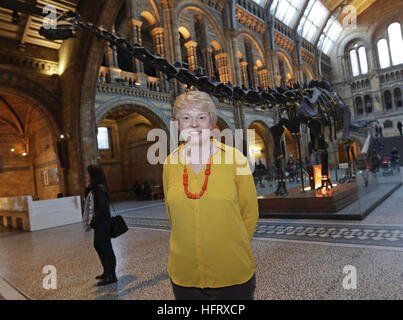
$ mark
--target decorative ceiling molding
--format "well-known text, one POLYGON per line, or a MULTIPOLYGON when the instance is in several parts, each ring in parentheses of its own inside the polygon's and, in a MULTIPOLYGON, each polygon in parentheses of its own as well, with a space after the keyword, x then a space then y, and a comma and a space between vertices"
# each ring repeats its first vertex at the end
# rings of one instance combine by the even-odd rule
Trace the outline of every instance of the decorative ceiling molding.
POLYGON ((256 32, 263 35, 266 30, 267 26, 264 21, 247 11, 243 8, 237 5, 235 8, 235 15, 236 19, 239 23, 256 32))
POLYGON ((41 73, 49 75, 58 74, 59 70, 59 63, 52 61, 35 58, 27 57, 28 56, 19 55, 15 53, 1 52, 0 50, 0 64, 8 64, 19 67, 33 69, 41 73))
POLYGON ((275 31, 274 36, 275 34, 275 41, 276 45, 280 46, 290 52, 293 52, 296 45, 295 46, 295 42, 290 39, 279 32, 275 31))
POLYGON ((210 7, 211 7, 218 11, 222 12, 224 9, 225 4, 224 1, 220 0, 201 0, 202 2, 210 7))

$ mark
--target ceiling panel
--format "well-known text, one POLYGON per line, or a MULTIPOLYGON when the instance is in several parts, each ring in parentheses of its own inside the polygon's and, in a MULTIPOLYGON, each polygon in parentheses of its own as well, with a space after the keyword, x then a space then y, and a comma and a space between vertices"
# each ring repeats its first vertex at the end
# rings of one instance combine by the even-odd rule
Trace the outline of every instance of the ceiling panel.
MULTIPOLYGON (((12 22, 12 10, 0 7, 0 37, 12 39, 18 41, 22 44, 27 43, 58 50, 61 44, 61 41, 50 41, 39 35, 39 30, 43 23, 44 18, 33 16, 29 16, 25 14, 19 13, 20 21, 16 24, 12 22)), ((57 14, 69 11, 75 11, 79 0, 37 0, 36 4, 39 8, 43 8, 46 6, 51 6, 56 8, 57 14)))

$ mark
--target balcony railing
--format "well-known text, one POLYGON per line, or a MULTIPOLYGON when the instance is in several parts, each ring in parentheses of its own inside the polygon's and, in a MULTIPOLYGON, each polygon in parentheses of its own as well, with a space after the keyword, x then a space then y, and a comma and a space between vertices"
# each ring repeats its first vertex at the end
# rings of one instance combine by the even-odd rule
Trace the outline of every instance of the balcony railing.
POLYGON ((104 93, 108 93, 118 95, 122 95, 138 97, 148 99, 165 101, 170 102, 171 100, 171 93, 166 93, 155 91, 149 89, 132 87, 120 84, 121 83, 97 83, 97 92, 104 93))
POLYGON ((352 91, 356 91, 365 90, 371 87, 370 81, 368 77, 363 77, 365 78, 360 78, 352 81, 351 84, 352 91))
POLYGON ((403 82, 403 68, 401 67, 399 68, 388 69, 387 71, 383 71, 379 76, 380 83, 382 87, 385 86, 389 86, 389 85, 394 83, 403 82))
POLYGON ((250 13, 254 15, 264 21, 265 21, 265 16, 264 9, 251 0, 237 0, 237 4, 246 10, 250 13))

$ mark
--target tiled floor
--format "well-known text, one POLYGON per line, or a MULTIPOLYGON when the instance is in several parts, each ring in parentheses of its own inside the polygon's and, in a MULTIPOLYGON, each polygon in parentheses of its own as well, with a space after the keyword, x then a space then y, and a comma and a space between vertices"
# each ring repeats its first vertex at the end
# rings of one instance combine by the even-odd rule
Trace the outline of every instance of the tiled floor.
MULTIPOLYGON (((86 233, 81 223, 62 227, 30 233, 4 234, 0 236, 0 276, 30 299, 174 299, 166 270, 169 251, 169 231, 157 227, 131 228, 123 237, 113 240, 117 262, 118 283, 97 289, 94 277, 101 272, 100 263, 92 246, 93 236, 92 231, 86 233), (48 265, 55 266, 57 273, 57 289, 45 289, 43 284, 48 274, 43 273, 43 268, 48 265)), ((255 299, 403 299, 403 249, 401 245, 394 246, 386 244, 381 247, 358 242, 310 241, 306 239, 284 238, 274 236, 270 238, 255 238, 252 242, 252 248, 255 259, 257 282, 255 299), (342 272, 348 265, 355 266, 357 274, 357 289, 347 290, 343 288, 343 280, 347 274, 342 272)), ((303 225, 319 227, 330 224, 342 226, 366 227, 371 226, 375 229, 390 227, 403 228, 403 216, 401 208, 403 204, 403 186, 362 221, 338 221, 262 219, 259 224, 278 224, 303 225)), ((114 205, 116 211, 131 219, 148 218, 157 219, 156 224, 167 220, 163 201, 152 202, 121 203, 114 205)))

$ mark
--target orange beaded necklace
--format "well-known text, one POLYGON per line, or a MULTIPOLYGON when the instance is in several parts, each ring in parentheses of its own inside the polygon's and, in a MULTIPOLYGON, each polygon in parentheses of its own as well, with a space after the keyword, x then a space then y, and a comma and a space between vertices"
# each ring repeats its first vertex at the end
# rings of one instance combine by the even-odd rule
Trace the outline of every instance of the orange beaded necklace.
POLYGON ((186 159, 185 162, 183 177, 183 181, 184 189, 186 194, 189 199, 200 199, 203 195, 207 189, 208 180, 209 176, 211 173, 211 157, 212 157, 211 150, 211 145, 210 148, 210 154, 211 154, 206 165, 205 174, 205 180, 201 190, 199 194, 195 194, 189 191, 188 188, 188 174, 186 166, 186 159))

